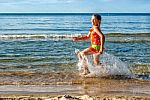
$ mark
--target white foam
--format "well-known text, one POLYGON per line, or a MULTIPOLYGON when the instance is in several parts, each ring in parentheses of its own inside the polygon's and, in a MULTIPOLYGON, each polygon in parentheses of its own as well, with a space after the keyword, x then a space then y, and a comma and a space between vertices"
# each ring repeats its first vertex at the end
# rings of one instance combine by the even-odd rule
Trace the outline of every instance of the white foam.
MULTIPOLYGON (((128 67, 128 65, 123 62, 118 58, 112 55, 105 52, 101 55, 100 59, 100 63, 101 61, 102 65, 96 66, 91 62, 93 61, 92 56, 86 56, 88 62, 86 63, 88 63, 88 67, 90 72, 90 76, 101 76, 116 75, 131 75, 131 73, 128 67)), ((84 60, 80 60, 77 65, 78 65, 78 69, 81 70, 83 65, 84 65, 85 62, 82 61, 84 60)))
POLYGON ((20 39, 24 38, 27 39, 25 38, 29 39, 31 38, 38 39, 43 38, 56 39, 70 39, 75 36, 82 35, 80 34, 2 34, 1 36, 0 34, 0 39, 18 39, 22 38, 20 39))

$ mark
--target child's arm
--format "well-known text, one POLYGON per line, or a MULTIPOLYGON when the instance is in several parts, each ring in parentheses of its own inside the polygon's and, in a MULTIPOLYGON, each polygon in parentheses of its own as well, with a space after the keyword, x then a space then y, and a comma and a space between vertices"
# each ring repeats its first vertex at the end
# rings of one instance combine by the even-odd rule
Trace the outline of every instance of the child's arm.
POLYGON ((94 31, 101 37, 100 42, 101 44, 99 53, 103 53, 104 48, 105 36, 104 35, 99 28, 100 27, 94 27, 94 31))
POLYGON ((88 35, 83 36, 73 37, 74 42, 75 41, 84 40, 88 40, 90 37, 90 33, 89 31, 88 35))

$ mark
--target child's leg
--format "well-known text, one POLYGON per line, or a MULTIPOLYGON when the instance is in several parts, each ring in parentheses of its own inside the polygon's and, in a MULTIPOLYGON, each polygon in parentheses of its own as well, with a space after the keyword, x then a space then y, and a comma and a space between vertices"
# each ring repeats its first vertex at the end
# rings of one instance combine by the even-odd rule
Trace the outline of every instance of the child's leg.
POLYGON ((100 64, 99 57, 100 59, 100 54, 96 55, 98 54, 94 54, 93 56, 93 60, 95 65, 99 65, 100 64))
POLYGON ((84 71, 83 69, 83 74, 86 75, 90 73, 88 66, 88 62, 86 58, 83 57, 86 55, 92 54, 92 53, 89 48, 87 48, 85 49, 81 52, 81 55, 84 61, 84 67, 83 65, 84 71))
POLYGON ((82 56, 87 55, 93 54, 90 49, 91 48, 87 48, 85 49, 81 52, 82 56))
POLYGON ((80 51, 77 55, 77 56, 80 62, 83 58, 83 56, 82 58, 80 51))

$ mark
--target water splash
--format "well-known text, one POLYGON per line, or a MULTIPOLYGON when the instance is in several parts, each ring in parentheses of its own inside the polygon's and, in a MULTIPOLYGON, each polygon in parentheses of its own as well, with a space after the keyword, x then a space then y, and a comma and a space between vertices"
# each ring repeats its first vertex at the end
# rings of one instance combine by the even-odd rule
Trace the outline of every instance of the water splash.
MULTIPOLYGON (((77 64, 79 71, 83 68, 85 64, 87 64, 90 72, 90 76, 103 76, 118 75, 124 75, 131 76, 131 73, 128 67, 128 65, 123 62, 118 58, 111 54, 109 54, 105 52, 101 55, 100 60, 101 64, 102 63, 101 65, 97 65, 97 66, 93 64, 93 59, 91 55, 87 56, 85 56, 85 58, 87 62, 86 62, 83 60, 79 60, 77 64)), ((94 56, 96 56, 95 54, 94 56)))

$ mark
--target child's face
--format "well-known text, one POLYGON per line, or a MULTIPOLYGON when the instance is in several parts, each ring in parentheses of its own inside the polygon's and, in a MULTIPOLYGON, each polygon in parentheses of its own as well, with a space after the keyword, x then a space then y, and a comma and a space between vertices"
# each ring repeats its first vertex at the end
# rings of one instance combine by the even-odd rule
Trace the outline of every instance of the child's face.
POLYGON ((93 25, 97 26, 99 22, 99 20, 94 16, 93 15, 91 19, 92 25, 93 25))

